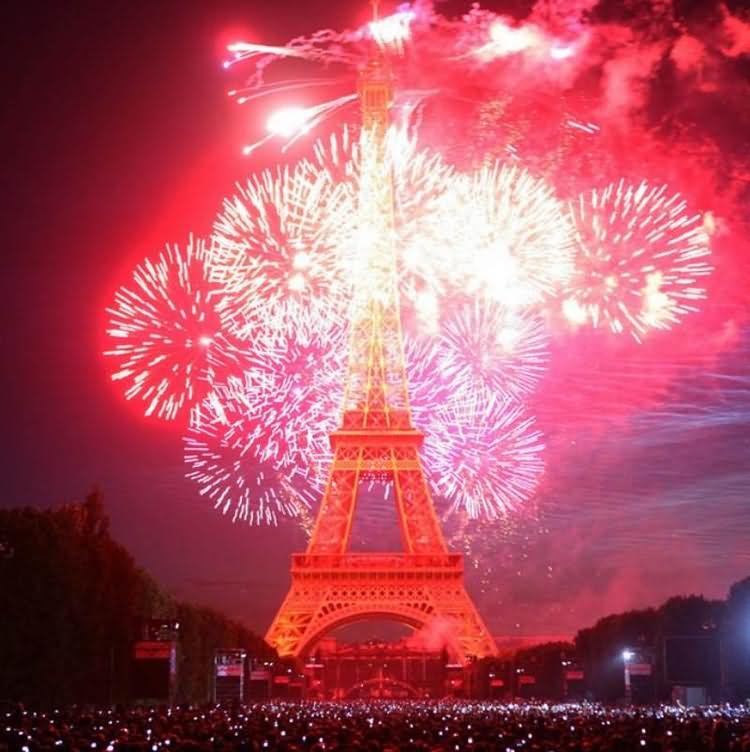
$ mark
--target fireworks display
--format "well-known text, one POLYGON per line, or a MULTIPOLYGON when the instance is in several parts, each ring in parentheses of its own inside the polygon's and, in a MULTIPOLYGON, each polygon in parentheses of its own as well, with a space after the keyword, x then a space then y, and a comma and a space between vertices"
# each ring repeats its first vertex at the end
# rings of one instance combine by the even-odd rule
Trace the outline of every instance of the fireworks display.
MULTIPOLYGON (((396 235, 394 239, 398 252, 400 291, 403 300, 418 307, 422 301, 443 291, 450 273, 451 251, 444 239, 446 215, 455 205, 451 201, 456 181, 455 171, 437 154, 417 147, 416 141, 402 128, 392 128, 386 140, 385 161, 393 181, 393 210, 396 235)), ((315 168, 348 192, 349 208, 342 212, 350 221, 336 224, 339 275, 348 280, 355 276, 358 263, 356 256, 358 228, 353 220, 360 190, 362 169, 360 143, 347 128, 340 133, 335 133, 325 141, 318 141, 313 147, 315 168)))
POLYGON ((220 308, 222 315, 241 336, 267 319, 287 314, 294 318, 296 314, 326 306, 332 316, 342 304, 342 297, 348 288, 339 272, 337 239, 343 234, 334 227, 351 214, 347 195, 341 184, 334 183, 325 172, 300 164, 294 169, 267 171, 239 186, 237 194, 226 200, 214 227, 215 248, 211 258, 210 277, 222 293, 220 308))
POLYGON ((323 444, 328 444, 328 435, 336 426, 343 389, 339 386, 346 361, 346 338, 344 330, 316 317, 295 319, 293 329, 277 325, 264 337, 253 341, 253 363, 241 378, 230 376, 224 392, 244 408, 245 415, 254 416, 253 442, 256 456, 279 467, 299 467, 302 471, 323 444))
POLYGON ((490 300, 466 306, 444 325, 441 338, 440 372, 443 379, 452 386, 453 393, 461 395, 462 399, 479 403, 498 397, 508 400, 521 398, 533 392, 544 372, 547 359, 547 335, 542 318, 527 311, 504 307, 490 300))
POLYGON ((257 435, 260 424, 259 416, 247 413, 245 404, 228 393, 218 392, 220 396, 206 399, 201 410, 201 420, 191 425, 184 440, 184 458, 189 470, 186 476, 197 483, 199 493, 210 501, 215 509, 230 517, 234 523, 240 521, 250 524, 277 524, 279 517, 298 517, 303 506, 309 504, 312 499, 296 466, 262 459, 257 435))
POLYGON ((375 50, 387 57, 397 87, 383 156, 392 187, 393 232, 414 423, 426 434, 424 457, 439 511, 498 525, 530 508, 545 467, 542 430, 527 411, 555 363, 550 353, 550 322, 564 316, 566 338, 587 324, 598 337, 642 342, 649 331, 673 328, 707 296, 710 236, 692 195, 685 199, 665 184, 640 178, 655 174, 653 138, 627 135, 639 155, 626 162, 620 146, 631 109, 639 107, 639 83, 648 74, 620 51, 597 74, 605 82, 598 101, 573 86, 587 56, 598 59, 605 44, 578 16, 562 19, 541 2, 523 24, 475 6, 458 19, 445 19, 428 4, 400 7, 397 12, 351 31, 323 30, 281 46, 233 43, 226 67, 250 76, 229 94, 245 106, 271 95, 283 95, 288 102, 265 118, 265 135, 245 148, 246 156, 273 149, 289 154, 289 165, 249 174, 224 201, 213 226, 212 248, 193 240, 184 252, 169 247, 156 263, 144 262, 115 297, 108 333, 115 345, 106 352, 118 365, 112 377, 124 383, 127 397, 143 399, 146 413, 171 419, 202 406, 185 439, 185 458, 202 495, 235 520, 272 524, 318 501, 330 457, 327 435, 338 423, 345 371, 349 306, 362 269, 361 236, 379 229, 359 226, 364 140, 356 124, 356 74, 375 50), (324 77, 268 80, 268 68, 290 59, 325 66, 324 77), (302 106, 290 99, 300 90, 317 93, 335 85, 339 96, 302 106), (311 145, 303 136, 326 128, 311 145))
POLYGON ((577 247, 576 274, 563 302, 563 312, 571 323, 608 326, 615 333, 627 331, 638 341, 649 328, 667 328, 678 321, 680 316, 697 309, 697 302, 707 297, 699 279, 710 274, 708 237, 701 216, 688 214, 685 201, 677 194, 670 194, 665 186, 652 186, 645 182, 633 186, 620 181, 600 191, 595 189, 581 197, 570 209, 575 221, 577 247))
POLYGON ((449 235, 460 250, 455 259, 468 294, 485 296, 507 304, 528 305, 536 303, 559 288, 569 277, 572 270, 572 232, 561 206, 550 187, 521 168, 497 163, 480 170, 470 178, 459 182, 455 195, 457 205, 451 213, 453 220, 449 235))
POLYGON ((214 390, 201 410, 201 420, 193 423, 185 439, 185 461, 191 469, 187 476, 198 484, 200 493, 213 501, 215 507, 234 519, 251 524, 277 524, 279 516, 293 516, 309 527, 309 513, 303 509, 311 504, 324 481, 325 470, 317 459, 327 456, 328 435, 336 426, 342 391, 338 387, 346 353, 346 340, 342 329, 330 327, 328 322, 316 317, 307 316, 294 319, 294 331, 280 324, 270 325, 263 338, 254 338, 248 367, 241 375, 231 376, 214 390))
POLYGON ((168 246, 155 261, 148 259, 134 269, 131 281, 116 292, 113 306, 107 309, 110 319, 107 333, 113 345, 104 353, 114 364, 112 379, 123 384, 125 397, 145 402, 145 414, 169 420, 185 413, 205 397, 216 380, 237 368, 238 360, 232 338, 222 325, 216 309, 216 292, 208 281, 207 264, 209 252, 204 240, 191 238, 186 247, 168 246))
POLYGON ((535 427, 533 418, 525 416, 521 405, 500 399, 486 398, 473 401, 451 400, 439 406, 428 418, 425 445, 425 462, 435 490, 450 503, 449 512, 463 512, 471 519, 481 518, 492 519, 503 518, 516 511, 533 495, 544 469, 542 454, 544 446, 540 432, 535 427))

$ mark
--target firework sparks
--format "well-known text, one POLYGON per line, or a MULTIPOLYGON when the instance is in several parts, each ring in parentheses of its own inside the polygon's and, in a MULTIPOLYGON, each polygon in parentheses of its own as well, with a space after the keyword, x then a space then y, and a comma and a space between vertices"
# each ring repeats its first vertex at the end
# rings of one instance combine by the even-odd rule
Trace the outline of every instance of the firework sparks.
POLYGON ((541 434, 535 427, 534 419, 525 415, 521 404, 495 399, 479 401, 448 400, 428 417, 429 428, 424 445, 426 468, 438 495, 450 502, 449 513, 465 513, 469 519, 502 519, 520 510, 535 492, 544 469, 542 457, 544 446, 541 434))
POLYGON ((710 254, 709 239, 701 215, 688 215, 686 203, 678 194, 670 194, 666 186, 654 186, 645 181, 636 186, 621 182, 584 194, 570 207, 576 230, 577 251, 576 272, 563 299, 563 313, 570 323, 607 327, 615 333, 629 332, 638 342, 652 328, 667 329, 688 312, 697 310, 697 303, 706 297, 705 288, 697 281, 712 271, 707 259, 710 254))
POLYGON ((256 438, 258 422, 247 413, 244 404, 225 392, 220 399, 208 398, 202 407, 202 420, 192 425, 184 439, 184 459, 190 470, 186 476, 198 484, 200 495, 209 498, 216 510, 231 517, 233 522, 241 521, 251 525, 269 524, 276 525, 282 516, 298 517, 302 508, 310 504, 311 496, 303 483, 294 483, 293 478, 299 468, 262 460, 258 455, 256 438))
MULTIPOLYGON (((451 207, 449 196, 456 179, 456 173, 439 155, 417 148, 415 140, 407 135, 405 129, 393 127, 386 137, 385 160, 393 180, 393 205, 400 290, 405 301, 423 308, 428 297, 433 305, 451 274, 451 247, 445 242, 443 224, 444 212, 451 207)), ((347 128, 341 132, 315 144, 314 151, 316 168, 328 175, 331 181, 347 188, 351 210, 347 214, 353 221, 337 225, 339 236, 336 242, 342 252, 339 257, 340 275, 349 277, 360 265, 357 238, 362 229, 357 226, 355 209, 361 189, 361 144, 353 138, 347 128)))
POLYGON ((341 380, 346 352, 345 330, 319 317, 298 317, 290 326, 270 325, 264 333, 258 332, 253 341, 253 365, 240 377, 230 377, 224 391, 230 401, 242 405, 246 415, 255 417, 252 435, 255 456, 276 466, 297 467, 307 475, 322 445, 327 445, 329 433, 336 427, 342 390, 337 387, 341 380))
POLYGON ((200 402, 208 394, 215 380, 239 365, 236 350, 217 313, 215 291, 208 281, 207 266, 209 251, 204 241, 191 236, 186 247, 168 246, 155 261, 148 259, 134 269, 131 282, 116 292, 113 306, 106 309, 110 317, 107 334, 114 345, 104 353, 116 364, 111 377, 123 383, 126 399, 141 399, 145 404, 145 414, 171 420, 200 402))
POLYGON ((276 524, 281 516, 297 517, 307 531, 310 520, 305 508, 315 501, 321 485, 320 468, 316 462, 337 420, 341 389, 337 389, 345 352, 343 330, 330 328, 330 323, 313 317, 295 320, 293 329, 275 324, 254 339, 251 366, 240 376, 232 376, 207 399, 202 411, 202 420, 193 425, 185 438, 185 460, 190 469, 187 477, 197 482, 201 493, 213 501, 215 507, 234 519, 254 524, 276 524))
POLYGON ((409 388, 409 396, 413 422, 418 429, 426 430, 429 417, 448 396, 453 387, 442 379, 439 367, 439 350, 437 338, 422 336, 406 336, 404 344, 404 359, 409 388))
POLYGON ((400 54, 404 53, 404 44, 410 37, 410 26, 416 15, 413 10, 402 10, 384 18, 370 22, 368 27, 373 38, 381 49, 394 50, 400 54))
POLYGON ((481 59, 488 60, 498 57, 503 57, 541 46, 543 42, 543 36, 540 30, 532 25, 527 25, 516 27, 510 24, 507 19, 501 17, 494 21, 489 28, 489 41, 474 51, 475 55, 481 59))
POLYGON ((543 320, 538 316, 527 311, 510 308, 490 302, 476 302, 471 306, 467 306, 443 326, 441 337, 440 372, 445 381, 451 384, 455 394, 461 394, 464 400, 481 400, 493 396, 505 399, 521 398, 533 392, 546 369, 548 340, 543 320))
POLYGON ((510 305, 528 305, 538 302, 555 291, 569 276, 572 270, 572 229, 550 187, 521 168, 496 163, 479 171, 471 178, 464 181, 454 193, 457 203, 448 215, 452 225, 446 230, 462 251, 455 259, 457 274, 469 296, 482 296, 510 305))
POLYGON ((214 223, 214 247, 210 270, 211 279, 222 291, 221 314, 241 335, 274 317, 280 309, 294 318, 299 312, 326 309, 332 316, 346 304, 348 289, 343 280, 337 260, 339 231, 335 226, 347 220, 350 197, 343 186, 334 184, 327 173, 304 164, 291 169, 264 172, 237 187, 237 193, 224 201, 223 210, 214 223))

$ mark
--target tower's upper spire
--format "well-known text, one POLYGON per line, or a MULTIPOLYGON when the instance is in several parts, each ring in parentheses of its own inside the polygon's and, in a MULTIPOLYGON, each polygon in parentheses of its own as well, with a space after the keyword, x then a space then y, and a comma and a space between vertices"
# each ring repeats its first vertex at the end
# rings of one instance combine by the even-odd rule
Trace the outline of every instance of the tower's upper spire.
POLYGON ((372 12, 373 16, 372 20, 376 22, 379 18, 379 10, 380 0, 371 0, 372 12))

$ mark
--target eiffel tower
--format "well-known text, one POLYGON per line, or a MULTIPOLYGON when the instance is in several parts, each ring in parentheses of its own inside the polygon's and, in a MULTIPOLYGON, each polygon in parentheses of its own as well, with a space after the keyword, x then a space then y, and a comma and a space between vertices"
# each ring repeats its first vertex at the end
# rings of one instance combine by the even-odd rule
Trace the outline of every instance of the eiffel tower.
POLYGON ((395 250, 392 181, 386 142, 394 84, 386 57, 374 55, 360 75, 358 87, 362 118, 358 264, 352 314, 349 354, 341 426, 330 437, 334 456, 322 502, 306 553, 292 555, 291 587, 265 638, 281 655, 306 656, 323 636, 344 624, 375 618, 388 618, 418 629, 438 620, 452 628, 455 648, 459 660, 495 654, 495 644, 463 585, 463 555, 448 551, 431 499, 418 451, 424 437, 412 424, 401 331, 395 250), (374 479, 392 484, 404 553, 353 553, 348 551, 360 482, 374 479))

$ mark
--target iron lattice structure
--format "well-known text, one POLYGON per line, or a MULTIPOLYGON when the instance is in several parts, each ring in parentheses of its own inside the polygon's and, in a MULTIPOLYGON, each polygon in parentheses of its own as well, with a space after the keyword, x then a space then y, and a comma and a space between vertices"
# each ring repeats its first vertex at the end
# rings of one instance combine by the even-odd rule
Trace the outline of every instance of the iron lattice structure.
POLYGON ((414 428, 411 418, 400 321, 391 171, 387 139, 393 85, 386 59, 373 58, 360 77, 359 90, 362 114, 362 173, 360 186, 356 286, 353 301, 348 365, 341 425, 331 436, 334 457, 307 553, 292 555, 291 587, 265 638, 282 655, 304 656, 324 635, 340 625, 369 618, 388 617, 419 629, 435 619, 451 620, 460 658, 495 654, 495 645, 463 584, 463 555, 448 552, 418 454, 424 436, 414 428), (404 553, 350 553, 349 546, 360 481, 372 479, 392 482, 404 553))

